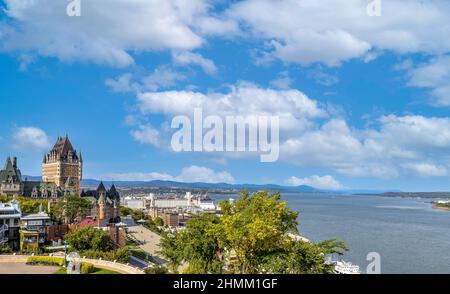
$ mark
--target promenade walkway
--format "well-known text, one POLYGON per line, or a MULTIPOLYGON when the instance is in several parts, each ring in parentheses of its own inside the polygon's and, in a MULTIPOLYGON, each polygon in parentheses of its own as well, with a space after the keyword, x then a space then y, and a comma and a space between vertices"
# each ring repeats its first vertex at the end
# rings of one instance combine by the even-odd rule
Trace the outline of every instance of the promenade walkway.
MULTIPOLYGON (((47 271, 43 271, 42 274, 46 274, 51 273, 55 272, 58 268, 53 266, 53 272, 47 272, 52 270, 52 267, 35 266, 33 267, 28 266, 25 264, 28 256, 24 255, 0 255, 0 273, 13 273, 10 271, 19 270, 19 273, 28 273, 33 274, 33 268, 38 270, 48 268, 47 271)), ((102 268, 118 272, 122 274, 145 274, 141 269, 131 266, 115 262, 97 259, 92 259, 82 258, 82 261, 92 263, 96 267, 102 268)))
POLYGON ((160 241, 160 237, 159 235, 140 225, 134 225, 128 227, 128 233, 131 237, 139 242, 139 247, 150 255, 157 264, 161 265, 167 262, 159 255, 158 251, 160 250, 159 245, 160 241))

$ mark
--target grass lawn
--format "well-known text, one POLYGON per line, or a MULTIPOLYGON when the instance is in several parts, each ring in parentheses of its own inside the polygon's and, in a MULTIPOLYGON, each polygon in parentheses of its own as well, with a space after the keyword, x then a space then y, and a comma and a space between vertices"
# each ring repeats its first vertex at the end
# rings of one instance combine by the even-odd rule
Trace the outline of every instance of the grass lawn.
MULTIPOLYGON (((90 274, 121 274, 119 273, 111 270, 100 268, 95 268, 94 272, 90 274)), ((63 267, 61 267, 55 272, 53 273, 56 274, 66 274, 67 269, 63 267)))
POLYGON ((120 273, 110 270, 107 269, 97 268, 96 269, 92 274, 120 274, 120 273))

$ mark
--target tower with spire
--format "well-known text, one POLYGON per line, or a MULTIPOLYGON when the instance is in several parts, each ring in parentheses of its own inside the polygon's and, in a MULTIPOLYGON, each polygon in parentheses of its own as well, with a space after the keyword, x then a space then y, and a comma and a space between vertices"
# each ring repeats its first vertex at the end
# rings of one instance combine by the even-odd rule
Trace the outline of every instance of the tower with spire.
POLYGON ((79 196, 80 192, 80 184, 82 177, 83 162, 81 153, 78 153, 73 147, 69 139, 68 134, 64 137, 58 137, 57 141, 52 149, 44 156, 42 166, 42 178, 44 183, 53 183, 57 186, 63 188, 73 188, 79 196))
POLYGON ((0 195, 22 195, 24 186, 22 180, 21 176, 21 172, 17 165, 17 157, 7 157, 4 167, 0 172, 0 195))

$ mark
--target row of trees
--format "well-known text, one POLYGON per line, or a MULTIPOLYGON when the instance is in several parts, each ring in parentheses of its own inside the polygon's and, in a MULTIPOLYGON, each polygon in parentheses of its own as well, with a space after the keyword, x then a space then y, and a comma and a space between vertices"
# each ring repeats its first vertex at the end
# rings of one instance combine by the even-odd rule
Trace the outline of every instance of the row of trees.
MULTIPOLYGON (((68 222, 72 222, 78 217, 83 218, 90 214, 92 205, 90 201, 84 198, 77 196, 66 196, 63 198, 59 199, 56 203, 51 205, 51 210, 49 213, 54 220, 67 220, 68 222)), ((15 196, 16 200, 20 202, 21 211, 25 214, 30 214, 39 212, 39 207, 42 206, 44 210, 48 212, 48 204, 49 200, 38 199, 34 199, 26 197, 20 196, 15 196)), ((12 196, 0 196, 0 202, 8 202, 14 199, 12 196)))
POLYGON ((220 204, 223 215, 203 214, 197 216, 188 222, 185 229, 174 234, 170 233, 163 233, 160 245, 162 255, 168 260, 168 264, 172 272, 177 272, 182 265, 185 273, 237 273, 244 274, 267 273, 293 274, 312 273, 333 273, 333 266, 325 262, 328 254, 334 254, 341 255, 348 250, 342 242, 331 240, 316 244, 299 239, 294 236, 298 234, 297 223, 298 213, 291 210, 286 206, 286 202, 280 201, 280 193, 270 195, 266 192, 259 192, 251 195, 245 190, 235 203, 224 201, 220 204))
POLYGON ((100 258, 113 261, 116 260, 123 263, 127 263, 131 255, 127 246, 116 249, 114 248, 114 244, 110 238, 109 234, 104 231, 95 229, 91 227, 85 227, 70 232, 65 237, 65 239, 70 246, 70 250, 79 252, 81 256, 85 256, 89 258, 100 258))
MULTIPOLYGON (((48 200, 36 200, 29 198, 21 196, 16 196, 16 200, 20 202, 20 204, 22 212, 26 214, 37 213, 41 204, 44 209, 47 209, 48 204, 48 200)), ((12 201, 14 197, 12 196, 5 196, 0 195, 0 203, 4 203, 7 202, 12 201)))

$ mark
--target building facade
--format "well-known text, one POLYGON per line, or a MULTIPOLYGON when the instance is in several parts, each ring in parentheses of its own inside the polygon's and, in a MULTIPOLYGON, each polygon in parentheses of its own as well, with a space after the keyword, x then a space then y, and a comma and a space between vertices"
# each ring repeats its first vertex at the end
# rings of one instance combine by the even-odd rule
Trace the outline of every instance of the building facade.
POLYGON ((31 198, 36 200, 40 199, 41 200, 48 200, 54 203, 60 198, 64 196, 71 195, 78 195, 75 188, 68 185, 64 185, 63 187, 59 187, 54 183, 37 182, 29 181, 24 181, 24 191, 23 195, 31 198))
POLYGON ((90 200, 92 204, 91 215, 94 218, 99 221, 102 225, 106 225, 108 223, 116 223, 120 222, 120 211, 119 211, 121 202, 120 195, 115 186, 113 184, 109 190, 107 190, 104 185, 102 181, 96 190, 84 191, 81 192, 81 197, 90 200))
POLYGON ((34 214, 30 214, 22 216, 21 221, 21 231, 32 232, 37 233, 38 238, 37 239, 38 247, 44 245, 47 241, 47 237, 48 229, 52 224, 51 218, 43 209, 41 204, 38 213, 34 214))
POLYGON ((73 147, 67 135, 65 138, 59 137, 52 150, 44 156, 42 167, 42 179, 44 183, 52 183, 59 187, 70 188, 75 190, 78 195, 80 194, 80 185, 82 177, 83 164, 82 155, 77 153, 77 152, 73 147))
POLYGON ((10 248, 15 249, 19 248, 19 233, 20 227, 21 211, 19 202, 15 200, 8 203, 0 203, 0 242, 4 244, 8 244, 10 248))
POLYGON ((9 156, 6 160, 4 167, 0 172, 0 195, 5 195, 9 196, 18 195, 22 195, 24 187, 21 177, 21 172, 17 165, 17 158, 15 157, 11 158, 9 156))

